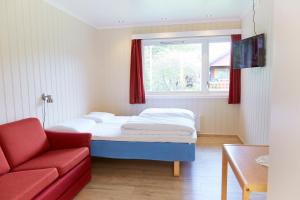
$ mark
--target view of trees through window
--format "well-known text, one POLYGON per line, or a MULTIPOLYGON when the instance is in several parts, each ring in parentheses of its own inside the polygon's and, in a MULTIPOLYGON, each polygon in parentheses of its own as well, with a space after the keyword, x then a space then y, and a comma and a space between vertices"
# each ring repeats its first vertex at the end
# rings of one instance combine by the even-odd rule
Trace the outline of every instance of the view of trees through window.
POLYGON ((144 47, 144 79, 146 91, 160 92, 179 91, 201 91, 201 81, 202 59, 202 44, 197 43, 195 44, 188 44, 150 45, 144 47))
POLYGON ((214 41, 202 39, 200 40, 186 40, 173 40, 151 41, 143 44, 143 65, 145 90, 148 92, 191 92, 228 91, 229 85, 229 74, 231 42, 227 40, 218 40, 214 41))

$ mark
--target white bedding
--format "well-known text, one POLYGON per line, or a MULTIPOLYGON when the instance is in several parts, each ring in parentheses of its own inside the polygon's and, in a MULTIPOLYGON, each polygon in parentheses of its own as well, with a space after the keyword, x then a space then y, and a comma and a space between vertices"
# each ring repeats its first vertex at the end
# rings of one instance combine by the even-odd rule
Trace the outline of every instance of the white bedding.
POLYGON ((139 115, 139 116, 144 117, 180 117, 189 119, 195 121, 195 117, 193 112, 189 110, 185 109, 177 108, 150 108, 143 110, 139 115))
MULTIPOLYGON (((124 132, 121 127, 129 121, 137 117, 135 116, 112 116, 114 117, 105 118, 102 123, 96 123, 95 121, 87 119, 76 119, 65 122, 52 127, 48 128, 48 130, 65 132, 88 132, 92 133, 92 140, 120 141, 150 142, 164 142, 187 143, 195 143, 197 139, 197 135, 195 130, 189 134, 183 134, 173 129, 168 130, 168 127, 162 127, 166 130, 161 132, 157 127, 152 130, 134 130, 129 133, 124 132)), ((192 130, 192 125, 193 121, 190 120, 190 126, 190 130, 192 130)), ((147 127, 151 127, 150 123, 147 127)))
POLYGON ((82 118, 79 118, 75 119, 69 120, 51 127, 50 127, 46 129, 52 131, 67 132, 89 132, 96 124, 97 123, 93 120, 82 118))
POLYGON ((161 117, 158 116, 152 117, 132 116, 127 122, 122 125, 122 132, 125 134, 145 134, 143 135, 150 134, 148 135, 154 134, 158 135, 165 134, 170 134, 184 136, 188 135, 192 135, 195 131, 195 124, 193 120, 181 117, 165 117, 167 116, 161 117))
POLYGON ((83 116, 82 118, 93 120, 97 123, 101 123, 107 119, 113 118, 115 115, 113 113, 101 112, 92 112, 88 114, 83 116))
POLYGON ((100 123, 102 124, 98 124, 91 130, 92 136, 92 140, 118 141, 123 141, 144 142, 164 142, 185 143, 195 143, 197 139, 197 137, 196 130, 193 134, 189 135, 166 134, 163 134, 153 130, 152 134, 143 134, 145 133, 141 132, 138 134, 124 134, 121 129, 122 123, 113 123, 115 124, 109 123, 100 123))
POLYGON ((135 116, 113 116, 115 117, 105 118, 103 121, 103 123, 116 124, 123 124, 127 122, 127 121, 133 117, 135 116))

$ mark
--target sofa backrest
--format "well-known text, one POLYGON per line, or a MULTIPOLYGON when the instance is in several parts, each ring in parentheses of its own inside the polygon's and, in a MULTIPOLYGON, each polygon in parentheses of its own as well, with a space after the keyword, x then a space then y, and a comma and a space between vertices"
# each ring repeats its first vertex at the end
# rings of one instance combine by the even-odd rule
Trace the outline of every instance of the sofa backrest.
POLYGON ((6 159, 1 147, 0 148, 0 177, 3 173, 4 174, 10 171, 10 167, 7 160, 6 159))
POLYGON ((0 126, 0 144, 8 162, 11 167, 13 168, 22 163, 45 151, 49 148, 49 144, 45 133, 38 119, 34 118, 30 118, 22 120, 6 124, 0 126))

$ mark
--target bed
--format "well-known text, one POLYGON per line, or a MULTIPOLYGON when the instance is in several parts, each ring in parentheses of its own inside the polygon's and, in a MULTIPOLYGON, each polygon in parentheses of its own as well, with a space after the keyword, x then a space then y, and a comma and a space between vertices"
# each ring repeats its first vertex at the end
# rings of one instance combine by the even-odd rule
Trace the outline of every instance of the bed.
MULTIPOLYGON (((172 129, 174 126, 169 127, 163 126, 159 127, 155 124, 156 130, 155 131, 149 130, 149 126, 153 129, 152 123, 156 124, 156 121, 150 121, 153 119, 165 120, 171 117, 167 115, 159 115, 159 118, 142 114, 146 112, 141 113, 142 119, 140 116, 107 116, 103 118, 100 121, 90 116, 84 116, 88 119, 94 119, 96 122, 89 131, 92 133, 91 155, 94 157, 98 157, 122 159, 131 159, 152 160, 173 162, 173 176, 180 176, 180 162, 191 162, 195 160, 195 144, 197 139, 197 135, 195 129, 191 134, 187 134, 182 130, 177 131, 172 129), (148 130, 145 124, 141 127, 138 126, 141 119, 145 122, 145 119, 151 119, 146 125, 148 125, 148 130), (123 130, 128 124, 133 126, 134 130, 130 129, 129 133, 125 132, 129 129, 123 130), (131 124, 127 122, 133 122, 131 124)), ((87 127, 82 127, 78 132, 82 132, 87 127)), ((182 119, 176 118, 175 123, 179 119, 179 121, 185 120, 187 119, 182 119)), ((76 125, 80 124, 80 121, 74 122, 76 125)), ((60 131, 63 129, 60 126, 60 131)), ((190 121, 184 121, 188 123, 190 121)))

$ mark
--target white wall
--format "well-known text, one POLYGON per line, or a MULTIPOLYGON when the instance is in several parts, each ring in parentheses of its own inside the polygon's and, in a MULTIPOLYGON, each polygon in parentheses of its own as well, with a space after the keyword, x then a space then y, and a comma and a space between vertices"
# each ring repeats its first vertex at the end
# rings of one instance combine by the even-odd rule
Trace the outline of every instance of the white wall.
POLYGON ((300 161, 299 157, 300 147, 300 90, 299 86, 300 64, 300 52, 299 48, 300 40, 300 14, 299 10, 300 6, 300 1, 296 0, 285 0, 287 1, 274 0, 274 53, 272 71, 272 89, 271 112, 270 144, 271 146, 271 166, 269 172, 269 185, 268 200, 294 200, 299 199, 300 195, 299 185, 300 175, 300 161))
POLYGON ((42 93, 52 94, 54 98, 54 103, 48 105, 47 125, 49 125, 85 113, 90 110, 92 102, 91 96, 87 88, 91 83, 92 79, 89 77, 92 72, 95 60, 93 56, 95 51, 93 46, 96 30, 65 14, 41 0, 0 0, 0 124, 31 116, 42 117, 42 108, 40 98, 42 93))
MULTIPOLYGON (((270 84, 271 80, 272 58, 272 0, 256 0, 256 15, 255 19, 256 23, 256 33, 266 33, 266 42, 267 46, 266 51, 267 55, 266 60, 266 66, 263 68, 242 69, 242 75, 240 115, 240 136, 245 143, 256 144, 268 144, 269 140, 270 108, 270 84)), ((242 19, 242 33, 243 39, 254 35, 254 31, 252 17, 253 11, 249 10, 242 19)))
POLYGON ((100 64, 99 69, 99 80, 98 105, 95 109, 107 111, 123 115, 130 115, 139 113, 143 109, 147 107, 177 107, 190 109, 195 112, 198 118, 198 131, 199 129, 199 121, 201 121, 201 133, 227 134, 237 134, 239 123, 239 105, 227 105, 227 99, 209 99, 189 98, 187 97, 183 99, 173 98, 147 99, 147 103, 144 105, 129 105, 129 83, 130 61, 131 39, 132 34, 168 32, 173 32, 200 30, 219 29, 227 29, 240 28, 240 22, 220 22, 216 23, 190 24, 182 25, 165 26, 155 27, 125 28, 121 29, 99 30, 98 35, 98 56, 100 64), (199 117, 201 114, 201 120, 199 117))

